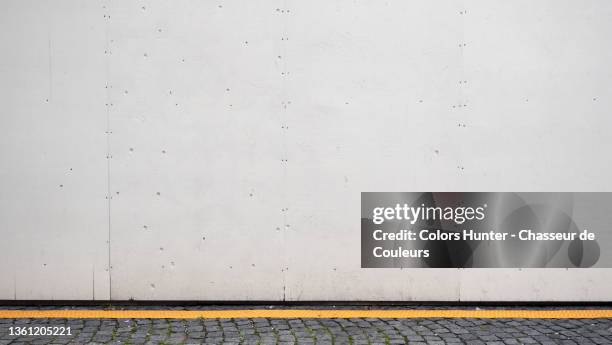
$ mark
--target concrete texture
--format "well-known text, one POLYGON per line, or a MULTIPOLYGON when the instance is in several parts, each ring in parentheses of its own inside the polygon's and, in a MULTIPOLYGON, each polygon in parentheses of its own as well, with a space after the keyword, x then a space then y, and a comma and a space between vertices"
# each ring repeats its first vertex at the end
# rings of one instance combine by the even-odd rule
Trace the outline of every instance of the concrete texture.
POLYGON ((612 2, 604 0, 568 1, 546 0, 386 1, 224 1, 4 0, 0 14, 0 94, 2 98, 0 152, 0 299, 93 300, 485 300, 608 301, 612 298, 612 270, 426 269, 360 269, 360 191, 612 191, 606 148, 611 146, 612 109, 612 2))

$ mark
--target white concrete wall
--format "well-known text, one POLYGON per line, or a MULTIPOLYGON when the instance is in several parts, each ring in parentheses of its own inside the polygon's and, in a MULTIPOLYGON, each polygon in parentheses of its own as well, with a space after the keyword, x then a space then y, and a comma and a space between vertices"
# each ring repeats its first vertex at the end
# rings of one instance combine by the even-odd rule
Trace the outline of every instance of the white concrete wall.
POLYGON ((612 191, 612 161, 608 156, 612 123, 612 2, 604 0, 446 0, 428 1, 278 0, 155 1, 1 0, 0 5, 0 260, 0 299, 195 300, 472 300, 611 301, 612 269, 360 269, 360 191, 612 191))

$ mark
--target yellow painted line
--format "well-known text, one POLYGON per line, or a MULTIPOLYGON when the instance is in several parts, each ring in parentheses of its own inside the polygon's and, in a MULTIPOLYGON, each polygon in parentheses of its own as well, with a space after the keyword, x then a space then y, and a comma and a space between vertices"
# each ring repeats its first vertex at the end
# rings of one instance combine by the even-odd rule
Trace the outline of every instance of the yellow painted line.
POLYGON ((196 318, 215 319, 246 318, 384 318, 488 318, 565 319, 612 318, 612 309, 579 309, 557 310, 519 310, 515 309, 475 310, 458 310, 454 309, 438 310, 415 309, 409 310, 309 310, 283 309, 225 310, 76 310, 0 310, 0 318, 74 318, 117 319, 135 319, 139 318, 148 319, 192 319, 196 318))

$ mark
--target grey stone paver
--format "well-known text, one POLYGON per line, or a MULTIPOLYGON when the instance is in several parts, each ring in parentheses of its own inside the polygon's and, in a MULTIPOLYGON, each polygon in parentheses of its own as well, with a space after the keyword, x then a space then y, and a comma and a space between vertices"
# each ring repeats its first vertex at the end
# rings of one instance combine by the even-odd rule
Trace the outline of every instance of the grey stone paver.
POLYGON ((425 344, 429 345, 458 344, 510 345, 527 344, 612 344, 612 319, 419 319, 367 319, 101 319, 0 319, 0 345, 32 344, 201 344, 364 344, 425 344), (70 327, 71 335, 57 336, 19 336, 10 334, 10 327, 33 327, 38 326, 55 326, 70 327))

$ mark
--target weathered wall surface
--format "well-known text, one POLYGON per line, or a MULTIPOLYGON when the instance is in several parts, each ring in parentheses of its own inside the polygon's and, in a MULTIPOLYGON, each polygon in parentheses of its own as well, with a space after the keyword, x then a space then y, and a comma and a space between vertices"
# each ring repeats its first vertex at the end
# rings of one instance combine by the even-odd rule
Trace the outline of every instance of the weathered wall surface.
POLYGON ((0 289, 0 299, 275 300, 612 300, 612 269, 360 269, 360 191, 612 191, 612 162, 607 156, 612 125, 612 3, 604 0, 570 1, 537 0, 393 1, 111 1, 2 1, 0 15, 0 96, 0 289))

